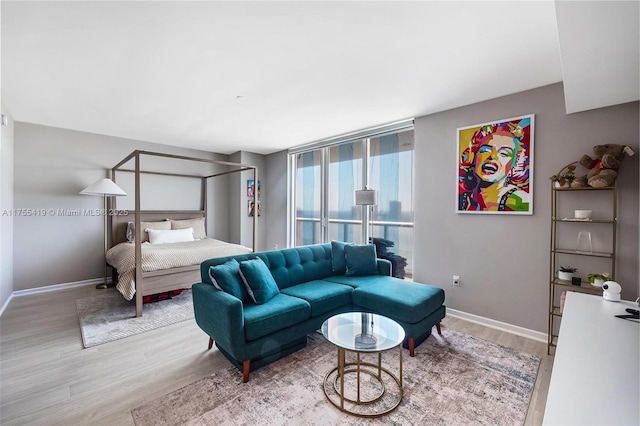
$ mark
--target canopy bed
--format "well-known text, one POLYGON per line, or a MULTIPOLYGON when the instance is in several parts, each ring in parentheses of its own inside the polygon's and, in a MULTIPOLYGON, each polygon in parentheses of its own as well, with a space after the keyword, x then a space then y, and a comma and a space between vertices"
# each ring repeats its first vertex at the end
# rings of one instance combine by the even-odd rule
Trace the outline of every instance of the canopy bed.
POLYGON ((112 168, 111 176, 115 183, 118 172, 134 173, 134 188, 135 198, 133 211, 118 210, 114 199, 111 212, 111 247, 106 254, 106 262, 118 271, 117 288, 127 300, 135 299, 137 318, 143 314, 143 296, 187 288, 200 281, 200 263, 209 258, 240 254, 255 251, 256 246, 257 216, 252 217, 253 232, 251 248, 214 239, 207 237, 206 227, 207 215, 207 181, 211 178, 246 171, 252 171, 254 182, 258 180, 256 166, 224 161, 146 151, 135 150, 112 168), (141 210, 141 174, 168 176, 197 179, 201 185, 199 210, 141 210), (212 173, 186 174, 141 170, 141 156, 161 157, 167 159, 206 163, 216 166, 223 166, 225 170, 212 173), (133 169, 122 168, 131 161, 135 162, 133 169))

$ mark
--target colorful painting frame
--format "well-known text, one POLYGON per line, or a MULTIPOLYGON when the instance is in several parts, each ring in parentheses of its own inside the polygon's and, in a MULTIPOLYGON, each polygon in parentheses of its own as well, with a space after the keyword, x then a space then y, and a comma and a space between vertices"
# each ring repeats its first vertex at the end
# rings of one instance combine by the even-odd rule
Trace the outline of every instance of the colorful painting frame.
POLYGON ((258 201, 257 202, 252 199, 248 201, 248 214, 249 218, 254 216, 255 208, 256 202, 257 204, 257 210, 258 216, 259 218, 262 214, 261 203, 262 202, 258 201))
MULTIPOLYGON (((256 197, 256 190, 253 179, 249 179, 251 180, 247 180, 247 197, 252 198, 256 197)), ((262 181, 258 180, 257 189, 257 195, 259 198, 260 194, 261 186, 261 182, 262 181)))
POLYGON ((457 130, 456 156, 457 160, 456 213, 471 214, 533 215, 533 170, 534 148, 534 114, 522 116, 492 121, 459 128, 457 130))

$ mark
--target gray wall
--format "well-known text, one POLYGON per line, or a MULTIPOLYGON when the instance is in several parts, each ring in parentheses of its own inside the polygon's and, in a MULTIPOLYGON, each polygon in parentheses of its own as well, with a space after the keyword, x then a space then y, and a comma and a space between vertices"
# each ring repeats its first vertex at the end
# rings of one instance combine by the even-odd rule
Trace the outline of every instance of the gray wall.
MULTIPOLYGON (((15 208, 50 209, 102 209, 102 198, 78 195, 83 188, 108 175, 108 170, 134 150, 138 149, 222 160, 228 160, 228 156, 152 143, 67 130, 19 122, 15 124, 14 187, 14 204, 15 208)), ((99 278, 103 276, 103 217, 95 216, 84 217, 48 215, 36 217, 14 217, 13 272, 14 278, 13 291, 55 284, 99 278)), ((209 179, 208 203, 209 211, 207 228, 210 237, 229 240, 228 177, 209 179)), ((144 157, 142 161, 143 168, 179 173, 194 174, 209 166, 198 163, 161 160, 154 160, 144 157)), ((124 182, 123 186, 128 192, 128 201, 118 198, 118 207, 132 206, 133 191, 124 182)), ((171 209, 187 209, 198 207, 190 200, 183 206, 171 205, 171 209)), ((150 202, 143 199, 142 209, 163 208, 150 202)), ((164 185, 164 193, 171 194, 170 185, 164 185)))
POLYGON ((267 249, 282 248, 287 247, 287 194, 288 190, 287 185, 287 160, 288 156, 287 151, 282 151, 266 156, 266 172, 261 173, 265 177, 263 186, 266 196, 265 201, 266 225, 265 245, 267 249))
MULTIPOLYGON (((244 164, 258 166, 257 172, 258 178, 261 182, 261 188, 259 200, 262 205, 262 214, 257 221, 257 230, 256 234, 257 242, 256 251, 263 251, 268 248, 265 244, 265 239, 267 226, 265 225, 267 220, 266 200, 268 196, 265 186, 265 156, 263 155, 246 152, 241 152, 241 163, 244 164)), ((242 173, 241 189, 239 193, 241 194, 241 208, 244 208, 240 215, 242 225, 241 234, 242 245, 250 247, 252 242, 253 234, 253 218, 248 216, 247 180, 253 179, 254 175, 252 171, 247 171, 242 173)))
MULTIPOLYGON (((229 242, 237 244, 241 244, 242 238, 242 213, 246 214, 244 210, 242 190, 242 174, 238 173, 235 173, 228 176, 229 194, 229 205, 228 209, 229 213, 228 227, 229 237, 229 242)), ((241 161, 241 152, 237 152, 229 155, 229 161, 240 163, 241 161)))
MULTIPOLYGON (((414 280, 439 286, 445 289, 447 307, 546 333, 548 317, 550 212, 550 177, 565 165, 580 158, 584 154, 591 154, 594 144, 615 143, 630 145, 638 153, 639 108, 637 102, 569 115, 565 113, 562 83, 418 118, 415 123, 415 215, 414 280), (455 214, 455 184, 457 176, 456 128, 525 114, 535 114, 534 191, 534 214, 529 216, 483 215, 455 214), (455 287, 451 284, 453 274, 461 276, 461 286, 455 287)), ((638 277, 638 159, 640 155, 623 159, 619 180, 618 282, 623 286, 623 298, 635 298, 640 292, 638 277)), ((589 272, 586 264, 583 275, 589 272)))
MULTIPOLYGON (((253 218, 248 215, 247 181, 253 179, 254 176, 253 171, 246 171, 239 174, 234 174, 230 176, 229 184, 230 202, 230 217, 229 221, 230 235, 230 241, 239 244, 249 247, 252 247, 253 229, 253 218)), ((271 247, 266 243, 266 239, 268 218, 268 212, 265 208, 267 204, 268 191, 265 187, 265 175, 266 163, 265 156, 258 154, 243 151, 239 151, 229 156, 230 161, 238 162, 247 165, 257 166, 257 170, 258 178, 261 182, 261 192, 259 200, 262 205, 262 216, 258 217, 256 239, 256 251, 263 251, 271 247)))
POLYGON ((1 110, 2 114, 7 116, 7 126, 1 126, 0 145, 0 309, 4 306, 13 291, 13 231, 14 221, 11 211, 14 206, 13 198, 14 191, 13 187, 14 183, 13 168, 14 170, 14 122, 10 114, 2 103, 1 110))

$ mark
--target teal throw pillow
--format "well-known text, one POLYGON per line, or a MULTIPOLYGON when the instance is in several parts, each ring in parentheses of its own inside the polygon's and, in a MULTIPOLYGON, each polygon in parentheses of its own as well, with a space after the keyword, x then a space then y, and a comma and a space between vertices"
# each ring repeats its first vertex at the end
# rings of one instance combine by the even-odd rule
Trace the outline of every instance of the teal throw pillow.
POLYGON ((248 294, 242 281, 241 280, 239 272, 239 264, 235 259, 231 259, 223 264, 215 266, 209 267, 209 276, 214 286, 218 289, 234 296, 243 301, 247 300, 248 294))
POLYGON ((250 298, 257 304, 264 304, 279 293, 279 289, 270 271, 262 259, 257 258, 240 262, 240 276, 244 284, 250 298))
POLYGON ((339 273, 344 274, 346 270, 345 252, 344 250, 346 245, 354 245, 353 243, 349 243, 337 241, 331 241, 332 257, 332 271, 335 273, 339 273))
POLYGON ((378 274, 376 250, 375 245, 371 244, 366 245, 348 245, 344 247, 346 267, 346 275, 373 275, 378 274))

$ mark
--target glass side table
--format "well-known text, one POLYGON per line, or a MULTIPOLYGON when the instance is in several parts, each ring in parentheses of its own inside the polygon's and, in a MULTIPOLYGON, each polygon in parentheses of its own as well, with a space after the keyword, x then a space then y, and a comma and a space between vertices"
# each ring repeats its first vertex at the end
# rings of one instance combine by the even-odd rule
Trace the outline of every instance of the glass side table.
POLYGON ((332 405, 344 412, 361 417, 378 417, 389 413, 399 406, 403 398, 402 371, 402 343, 405 337, 405 332, 399 324, 389 318, 376 314, 360 312, 351 312, 333 316, 323 323, 321 330, 324 337, 338 348, 337 366, 325 374, 323 388, 326 397, 332 405), (399 376, 382 366, 382 352, 399 347, 399 376), (345 391, 345 376, 351 377, 355 374, 355 380, 348 395, 345 391), (361 361, 361 354, 377 354, 377 363, 361 361), (345 363, 345 356, 347 351, 356 353, 356 362, 345 363), (370 380, 363 382, 362 375, 370 376, 370 380), (386 389, 388 385, 394 386, 394 390, 386 389), (368 386, 367 390, 362 388, 368 386))

